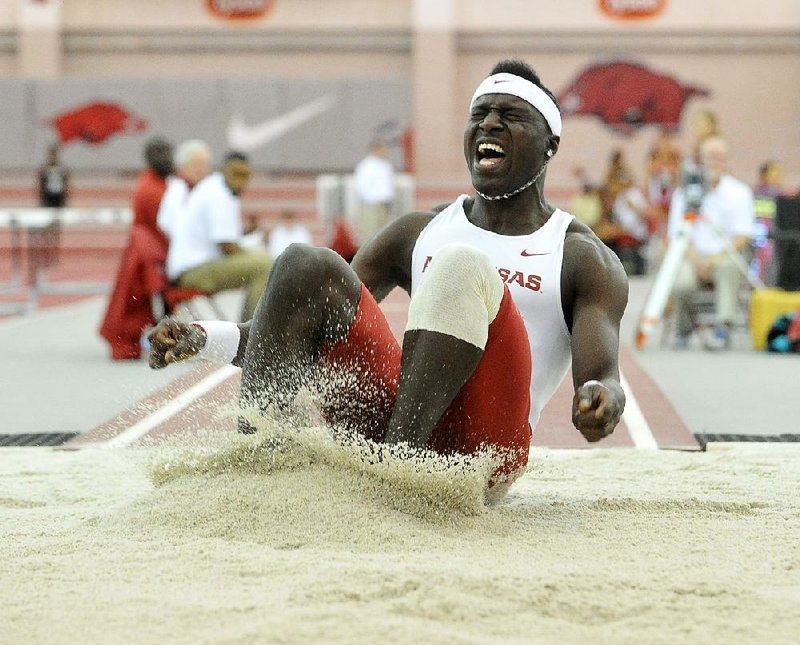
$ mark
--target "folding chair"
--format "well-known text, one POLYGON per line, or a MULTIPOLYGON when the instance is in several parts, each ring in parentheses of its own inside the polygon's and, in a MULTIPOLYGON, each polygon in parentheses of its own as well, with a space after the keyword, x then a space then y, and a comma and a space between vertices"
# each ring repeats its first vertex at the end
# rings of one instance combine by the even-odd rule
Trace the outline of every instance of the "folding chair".
POLYGON ((202 316, 196 305, 198 300, 204 300, 219 321, 227 318, 211 293, 195 289, 184 288, 177 286, 170 285, 161 294, 163 301, 165 313, 178 317, 180 317, 181 309, 185 309, 194 321, 203 317, 202 316))

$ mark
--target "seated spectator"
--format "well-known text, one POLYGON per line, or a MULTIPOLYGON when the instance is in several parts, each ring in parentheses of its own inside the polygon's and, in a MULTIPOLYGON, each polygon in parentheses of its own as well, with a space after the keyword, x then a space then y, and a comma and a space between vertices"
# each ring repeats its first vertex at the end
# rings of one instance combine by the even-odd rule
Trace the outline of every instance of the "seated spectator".
POLYGON ((643 192, 638 188, 630 177, 623 177, 621 181, 619 191, 612 207, 612 221, 619 226, 618 234, 614 240, 615 249, 628 275, 643 275, 646 271, 646 265, 643 253, 643 248, 649 237, 650 229, 649 223, 652 218, 652 209, 643 192))
MULTIPOLYGON (((735 252, 742 253, 749 248, 754 222, 754 203, 751 188, 728 173, 728 146, 720 137, 709 137, 700 147, 700 159, 706 173, 707 189, 702 201, 699 217, 694 224, 685 260, 679 271, 673 290, 678 336, 676 346, 685 347, 694 328, 692 305, 693 296, 703 283, 711 283, 714 289, 717 324, 713 336, 706 341, 707 349, 727 349, 730 345, 730 331, 736 315, 741 271, 726 249, 732 246, 735 252)), ((669 217, 669 237, 674 239, 686 212, 686 200, 681 187, 673 193, 669 217)))
POLYGON ((593 184, 586 174, 584 168, 577 167, 573 170, 573 174, 579 182, 581 187, 580 193, 572 200, 570 207, 570 212, 582 223, 592 228, 598 225, 602 217, 602 204, 598 188, 593 184))
POLYGON ((281 212, 281 216, 279 221, 269 234, 268 253, 274 258, 278 257, 291 243, 299 243, 312 245, 312 237, 310 232, 305 225, 297 221, 296 213, 293 210, 287 209, 281 212))
POLYGON ((173 148, 171 143, 160 137, 155 137, 147 141, 144 154, 147 165, 146 170, 141 174, 137 182, 132 201, 133 217, 133 224, 143 226, 147 228, 162 241, 166 250, 168 239, 157 223, 159 208, 167 186, 167 179, 173 170, 173 148))
POLYGON ((167 261, 167 275, 170 281, 183 288, 195 289, 214 294, 227 289, 246 288, 246 296, 241 315, 242 322, 251 319, 272 264, 272 258, 264 252, 243 249, 240 243, 243 234, 240 195, 250 178, 251 170, 247 157, 237 152, 231 152, 225 158, 220 172, 215 172, 198 183, 190 192, 184 206, 176 210, 169 224, 170 243, 167 261))
POLYGON ((692 147, 692 154, 697 162, 701 164, 701 151, 702 145, 708 138, 718 138, 722 137, 722 133, 716 113, 709 109, 701 109, 694 113, 691 122, 694 139, 694 143, 692 147))
POLYGON ((666 221, 672 194, 680 181, 680 171, 681 157, 679 149, 674 145, 668 134, 661 132, 652 144, 650 149, 646 175, 647 198, 650 203, 657 211, 659 219, 653 222, 650 233, 663 232, 662 228, 666 221))
POLYGON ((764 198, 774 199, 784 194, 783 185, 783 169, 780 163, 774 160, 770 160, 763 163, 759 169, 759 180, 757 184, 754 188, 754 196, 764 198))
POLYGON ((762 164, 759 169, 759 181, 753 190, 755 202, 756 222, 754 269, 762 281, 769 285, 777 284, 777 267, 774 262, 774 242, 769 237, 776 211, 776 199, 784 194, 783 185, 783 169, 779 162, 771 160, 762 164))
POLYGON ((183 142, 176 149, 174 158, 175 174, 168 178, 166 189, 161 201, 157 217, 158 226, 169 238, 172 221, 180 209, 184 208, 190 191, 211 172, 211 150, 205 142, 196 139, 183 142))
POLYGON ((624 160, 624 154, 621 149, 617 148, 612 150, 603 180, 598 190, 601 206, 601 215, 598 222, 592 227, 597 236, 610 248, 616 252, 615 241, 621 233, 620 226, 613 221, 613 205, 620 190, 622 179, 631 175, 624 160))
POLYGON ((121 260, 107 308, 99 332, 110 344, 112 360, 139 359, 141 351, 140 341, 143 330, 155 324, 151 303, 152 297, 161 292, 165 286, 162 267, 166 259, 168 244, 167 239, 156 223, 161 201, 166 189, 166 179, 172 169, 172 148, 171 143, 157 136, 146 143, 144 155, 147 167, 139 177, 132 198, 133 221, 129 237, 121 260))
POLYGON ((623 151, 618 148, 612 150, 602 185, 599 187, 600 195, 603 207, 603 219, 610 219, 612 212, 614 203, 625 179, 632 176, 625 160, 623 151))

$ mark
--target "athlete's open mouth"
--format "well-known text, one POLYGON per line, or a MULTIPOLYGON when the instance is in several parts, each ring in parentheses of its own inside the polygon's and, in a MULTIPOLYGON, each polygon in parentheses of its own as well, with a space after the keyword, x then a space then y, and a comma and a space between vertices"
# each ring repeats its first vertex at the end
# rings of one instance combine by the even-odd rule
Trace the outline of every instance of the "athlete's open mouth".
POLYGON ((504 149, 500 145, 492 143, 480 143, 477 148, 477 158, 478 166, 482 168, 493 168, 497 166, 502 162, 506 155, 504 149))

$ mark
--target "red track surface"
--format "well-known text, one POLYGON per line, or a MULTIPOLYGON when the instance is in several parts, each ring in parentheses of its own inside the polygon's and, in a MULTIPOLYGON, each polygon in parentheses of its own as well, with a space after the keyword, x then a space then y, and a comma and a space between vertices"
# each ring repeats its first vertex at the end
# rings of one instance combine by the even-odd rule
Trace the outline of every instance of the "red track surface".
MULTIPOLYGON (((621 351, 621 364, 659 448, 698 450, 696 441, 658 387, 638 366, 628 350, 623 347, 621 351)), ((633 447, 634 443, 624 420, 612 436, 596 444, 588 444, 571 424, 570 416, 572 393, 569 376, 545 409, 538 427, 534 433, 533 444, 552 448, 633 447)), ((227 379, 196 400, 193 404, 153 427, 142 440, 152 441, 164 436, 210 428, 233 432, 236 422, 230 417, 216 418, 217 414, 225 405, 237 401, 238 373, 227 379)), ((121 434, 215 371, 214 366, 202 365, 95 429, 74 439, 69 445, 76 446, 106 441, 121 434)), ((396 335, 400 337, 405 324, 407 296, 395 291, 381 304, 396 335)))
MULTIPOLYGON (((61 234, 58 251, 50 255, 52 263, 46 271, 50 282, 66 281, 113 281, 127 236, 126 227, 84 228, 65 228, 61 234)), ((658 387, 638 365, 624 346, 621 350, 621 365, 659 448, 697 449, 697 443, 658 387)), ((215 420, 214 415, 220 403, 236 401, 237 377, 231 377, 200 398, 192 405, 160 424, 147 434, 148 438, 204 427, 233 430, 233 420, 215 420)), ((121 433, 207 375, 211 369, 203 366, 118 415, 107 423, 77 438, 72 444, 102 441, 121 433)), ((543 412, 542 418, 534 434, 534 445, 554 447, 590 447, 572 426, 570 416, 572 390, 568 378, 543 412)), ((15 270, 21 270, 24 280, 28 280, 29 256, 25 252, 21 258, 13 257, 11 233, 7 230, 0 230, 0 282, 7 283, 15 270)), ((407 296, 395 292, 382 305, 395 334, 401 338, 405 322, 407 296)), ((630 433, 624 421, 611 438, 594 445, 598 447, 634 446, 630 433)), ((40 299, 40 307, 57 306, 83 299, 89 296, 42 295, 40 299)), ((27 296, 25 285, 18 293, 0 294, 0 302, 23 302, 27 296)), ((319 239, 321 232, 317 226, 316 234, 319 239)))

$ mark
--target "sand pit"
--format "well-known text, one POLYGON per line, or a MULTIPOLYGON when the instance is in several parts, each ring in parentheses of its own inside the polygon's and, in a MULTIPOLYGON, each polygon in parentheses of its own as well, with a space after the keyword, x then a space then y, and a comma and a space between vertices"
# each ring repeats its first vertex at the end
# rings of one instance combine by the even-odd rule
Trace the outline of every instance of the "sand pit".
POLYGON ((701 454, 627 450, 533 451, 530 469, 500 506, 485 506, 473 485, 477 476, 460 476, 457 469, 414 479, 399 472, 381 475, 318 448, 287 451, 291 457, 270 461, 253 447, 216 444, 187 452, 146 449, 62 451, 47 449, 3 449, 0 453, 0 524, 3 557, 0 562, 3 643, 64 642, 196 643, 201 642, 437 642, 790 643, 800 634, 800 450, 794 445, 765 445, 701 454))

